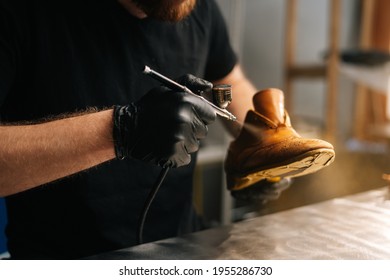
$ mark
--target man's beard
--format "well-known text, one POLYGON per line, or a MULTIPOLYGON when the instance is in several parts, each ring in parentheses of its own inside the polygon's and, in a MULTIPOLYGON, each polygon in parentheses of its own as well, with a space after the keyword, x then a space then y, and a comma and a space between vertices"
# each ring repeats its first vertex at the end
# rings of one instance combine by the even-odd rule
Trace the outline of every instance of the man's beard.
POLYGON ((183 19, 189 15, 194 8, 197 0, 186 0, 182 1, 174 0, 132 0, 139 8, 143 10, 148 17, 160 20, 172 22, 177 22, 183 19))

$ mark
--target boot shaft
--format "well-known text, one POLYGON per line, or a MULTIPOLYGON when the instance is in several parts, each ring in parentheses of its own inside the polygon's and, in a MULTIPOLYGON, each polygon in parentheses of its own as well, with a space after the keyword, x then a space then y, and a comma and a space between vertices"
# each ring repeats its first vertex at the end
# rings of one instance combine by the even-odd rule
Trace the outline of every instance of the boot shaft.
POLYGON ((274 88, 271 88, 260 91, 254 95, 253 99, 253 103, 255 111, 270 120, 276 124, 284 123, 285 118, 284 95, 282 91, 278 89, 274 88))
POLYGON ((248 111, 242 128, 239 136, 241 144, 245 142, 245 145, 252 145, 261 142, 266 145, 268 141, 274 142, 275 131, 278 130, 278 136, 285 137, 293 135, 299 137, 295 130, 291 126, 290 118, 284 108, 284 95, 282 91, 278 89, 270 88, 271 89, 266 89, 259 92, 254 95, 253 100, 254 110, 250 110, 248 111))

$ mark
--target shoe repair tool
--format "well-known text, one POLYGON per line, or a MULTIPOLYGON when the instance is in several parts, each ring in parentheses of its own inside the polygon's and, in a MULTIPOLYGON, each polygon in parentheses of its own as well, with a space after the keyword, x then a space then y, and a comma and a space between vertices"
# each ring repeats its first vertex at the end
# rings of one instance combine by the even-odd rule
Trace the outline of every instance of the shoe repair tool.
POLYGON ((214 101, 217 105, 212 103, 203 97, 192 92, 191 90, 184 86, 149 68, 151 67, 146 66, 142 72, 148 75, 159 81, 169 88, 173 90, 178 90, 186 92, 193 95, 207 103, 215 109, 216 114, 220 115, 220 116, 232 121, 236 121, 236 117, 225 109, 230 103, 232 99, 231 90, 231 85, 223 85, 213 88, 213 95, 214 101))
MULTIPOLYGON (((173 90, 178 90, 186 92, 193 95, 207 103, 215 109, 215 113, 229 120, 236 121, 236 117, 225 109, 230 103, 232 99, 231 89, 231 85, 220 85, 213 87, 212 91, 213 95, 213 100, 217 105, 210 102, 203 97, 194 93, 186 87, 172 80, 153 70, 149 67, 145 66, 143 72, 159 81, 169 88, 173 90)), ((138 221, 137 236, 137 244, 143 244, 143 231, 146 218, 147 214, 152 203, 170 168, 169 166, 165 166, 161 171, 145 202, 141 215, 138 221)))

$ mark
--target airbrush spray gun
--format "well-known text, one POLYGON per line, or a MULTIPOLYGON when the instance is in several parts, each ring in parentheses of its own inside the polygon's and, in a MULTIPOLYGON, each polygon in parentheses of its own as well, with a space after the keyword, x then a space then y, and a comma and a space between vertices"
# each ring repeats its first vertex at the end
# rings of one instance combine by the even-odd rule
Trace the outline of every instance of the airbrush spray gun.
MULTIPOLYGON (((214 109, 216 114, 222 117, 232 121, 236 121, 236 117, 225 109, 231 103, 232 99, 232 93, 230 85, 217 85, 212 88, 212 96, 213 102, 208 101, 207 99, 200 95, 193 93, 191 90, 184 86, 153 70, 149 67, 145 66, 143 73, 148 75, 160 82, 164 85, 173 90, 177 90, 182 91, 197 97, 198 98, 207 103, 214 109)), ((159 177, 156 182, 149 194, 148 198, 145 202, 144 208, 141 215, 138 223, 137 236, 137 243, 142 245, 143 241, 143 230, 146 216, 151 204, 167 174, 170 168, 166 166, 161 171, 159 177)))
POLYGON ((212 89, 213 103, 208 100, 202 96, 194 93, 191 90, 184 86, 153 70, 149 67, 145 66, 143 73, 147 74, 160 82, 169 88, 173 90, 179 90, 195 96, 200 99, 207 103, 215 109, 216 114, 222 117, 232 121, 236 121, 236 117, 233 114, 226 110, 226 107, 230 104, 232 100, 232 96, 231 85, 226 85, 226 84, 214 86, 212 89))

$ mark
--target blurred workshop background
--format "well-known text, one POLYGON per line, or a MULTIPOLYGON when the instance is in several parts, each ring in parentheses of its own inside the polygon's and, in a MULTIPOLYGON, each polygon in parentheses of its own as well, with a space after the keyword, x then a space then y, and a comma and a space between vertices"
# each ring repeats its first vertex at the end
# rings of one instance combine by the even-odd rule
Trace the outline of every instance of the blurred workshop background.
POLYGON ((390 47, 390 0, 257 0, 218 0, 227 21, 232 42, 245 71, 259 90, 268 87, 277 87, 285 92, 286 104, 294 127, 302 136, 320 138, 330 141, 336 148, 336 160, 330 166, 316 173, 295 179, 293 185, 283 193, 278 200, 262 204, 233 200, 225 189, 222 163, 226 148, 230 140, 218 123, 209 128, 209 136, 199 157, 198 171, 196 179, 195 202, 209 226, 224 224, 255 216, 268 214, 388 185, 381 175, 390 171, 388 148, 390 132, 387 127, 390 106, 386 106, 390 89, 389 53, 390 47))
MULTIPOLYGON (((322 138, 334 144, 336 151, 336 160, 332 165, 314 174, 295 179, 293 185, 276 200, 263 204, 233 200, 226 189, 222 163, 230 139, 219 122, 210 126, 209 135, 200 152, 195 181, 195 203, 198 210, 204 217, 206 225, 211 227, 225 224, 255 216, 267 214, 384 186, 388 183, 382 179, 382 174, 390 172, 388 146, 390 131, 386 127, 388 116, 387 95, 390 91, 390 72, 387 61, 390 44, 390 1, 386 0, 218 0, 228 25, 232 43, 238 55, 244 70, 259 90, 268 87, 281 88, 285 93, 286 103, 293 125, 302 136, 322 138), (343 60, 341 54, 353 50, 352 62, 343 60), (375 51, 375 56, 370 53, 361 55, 360 51, 375 51), (371 64, 373 58, 378 58, 376 51, 380 51, 382 55, 371 64)), ((3 233, 6 222, 4 200, 0 198, 0 254, 6 250, 6 241, 3 233)))

